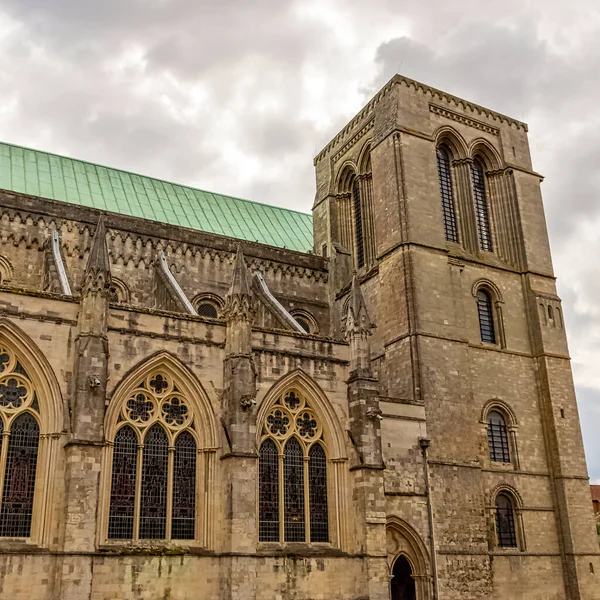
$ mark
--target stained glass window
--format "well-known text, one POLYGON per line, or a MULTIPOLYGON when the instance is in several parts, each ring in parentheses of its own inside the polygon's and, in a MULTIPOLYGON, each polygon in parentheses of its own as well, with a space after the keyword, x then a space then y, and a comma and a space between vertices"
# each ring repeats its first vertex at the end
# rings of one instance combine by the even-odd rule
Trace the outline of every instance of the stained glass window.
POLYGON ((436 153, 441 196, 442 212, 445 235, 446 240, 453 242, 458 242, 458 236, 453 193, 452 178, 451 174, 452 170, 450 154, 448 150, 445 146, 439 146, 436 153))
POLYGON ((108 539, 132 539, 134 531, 134 522, 136 479, 138 439, 133 429, 129 426, 123 426, 118 432, 115 438, 113 453, 113 460, 109 520, 108 539))
POLYGON ((175 443, 174 464, 173 487, 172 538, 184 540, 194 539, 195 533, 196 458, 197 454, 196 442, 190 432, 185 431, 178 435, 175 443))
POLYGON ((488 443, 491 461, 497 462, 510 463, 510 456, 508 436, 506 424, 504 417, 498 411, 490 411, 487 418, 488 424, 487 432, 488 434, 488 443))
POLYGON ((292 438, 285 444, 284 455, 284 502, 285 528, 284 535, 285 541, 294 542, 301 542, 305 541, 304 460, 302 449, 296 438, 292 438))
POLYGON ((0 451, 0 473, 3 473, 3 483, 0 489, 0 536, 26 538, 31 536, 31 528, 40 433, 38 417, 39 413, 39 406, 34 388, 25 369, 12 351, 5 347, 0 347, 0 438, 0 451))
POLYGON ((485 182, 485 172, 482 163, 476 159, 473 163, 471 172, 472 176, 477 227, 480 249, 491 252, 493 249, 488 206, 485 182))
POLYGON ((274 405, 265 419, 262 432, 264 437, 260 447, 259 460, 259 540, 265 542, 329 542, 327 483, 327 455, 322 441, 322 429, 320 421, 302 395, 296 391, 290 390, 283 394, 274 405))
POLYGON ((118 419, 128 423, 118 430, 114 441, 108 531, 108 539, 196 540, 197 462, 198 450, 194 433, 194 415, 191 406, 169 374, 156 370, 142 380, 123 403, 118 419), (169 460, 170 446, 174 459, 169 460))
POLYGON ((279 541, 280 534, 279 529, 280 520, 279 515, 279 461, 277 448, 272 439, 267 439, 261 444, 259 460, 259 541, 279 541))
POLYGON ((496 526, 498 545, 504 548, 512 548, 517 547, 517 542, 514 511, 512 499, 507 494, 499 494, 496 499, 496 526))
POLYGON ((361 204, 360 185, 359 179, 355 177, 352 187, 352 195, 354 214, 356 248, 356 255, 357 267, 360 268, 364 266, 364 250, 363 227, 362 208, 361 204))
POLYGON ((33 508, 35 480, 39 440, 39 424, 33 415, 29 413, 22 413, 12 424, 8 441, 8 450, 6 463, 4 485, 0 515, 0 535, 11 537, 29 537, 33 508))
POLYGON ((167 509, 168 461, 168 443, 167 436, 161 425, 155 424, 150 428, 144 439, 142 463, 142 474, 140 520, 140 539, 164 539, 166 535, 167 509))
POLYGON ((329 542, 328 527, 327 490, 327 477, 326 475, 327 463, 325 452, 321 445, 318 443, 311 447, 309 454, 309 479, 310 501, 310 527, 311 541, 316 542, 329 542))
POLYGON ((477 293, 477 304, 481 341, 494 344, 496 343, 492 301, 490 295, 487 291, 480 289, 477 293))

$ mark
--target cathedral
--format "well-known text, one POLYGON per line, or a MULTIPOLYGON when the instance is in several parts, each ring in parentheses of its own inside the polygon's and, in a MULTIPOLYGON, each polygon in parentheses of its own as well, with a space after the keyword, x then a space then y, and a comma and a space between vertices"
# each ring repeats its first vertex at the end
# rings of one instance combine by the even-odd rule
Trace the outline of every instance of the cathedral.
POLYGON ((600 600, 600 558, 560 298, 556 291, 538 175, 531 163, 525 123, 396 74, 315 158, 316 192, 312 216, 8 144, 0 144, 0 597, 9 600, 600 600))

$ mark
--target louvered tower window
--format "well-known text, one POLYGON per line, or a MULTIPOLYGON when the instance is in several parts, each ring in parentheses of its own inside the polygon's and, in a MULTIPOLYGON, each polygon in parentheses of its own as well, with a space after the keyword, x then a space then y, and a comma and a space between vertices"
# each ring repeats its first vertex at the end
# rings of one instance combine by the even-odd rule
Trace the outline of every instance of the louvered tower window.
POLYGON ((329 542, 329 526, 327 488, 327 456, 322 437, 322 428, 317 417, 304 397, 298 391, 288 391, 277 400, 267 417, 262 432, 263 436, 259 454, 259 540, 263 542, 329 542))
POLYGON ((502 414, 497 411, 490 411, 487 418, 488 425, 487 430, 490 459, 495 462, 510 463, 510 455, 508 434, 505 420, 502 414))
POLYGON ((0 537, 30 538, 34 501, 34 496, 40 435, 39 418, 39 406, 35 390, 27 373, 13 352, 7 348, 0 346, 0 537))
POLYGON ((493 247, 492 241, 485 181, 485 170, 483 165, 480 160, 475 159, 471 168, 472 177, 477 228, 480 249, 491 252, 493 247))
POLYGON ((168 373, 156 371, 143 379, 122 406, 119 419, 122 423, 114 438, 108 528, 107 537, 111 539, 132 540, 147 539, 170 540, 196 540, 196 496, 197 446, 192 408, 168 373))
POLYGON ((456 219, 451 170, 451 158, 449 150, 443 145, 438 147, 436 152, 437 156, 438 175, 440 187, 443 221, 446 240, 452 242, 458 242, 458 235, 456 219))
POLYGON ((515 522, 514 508, 512 499, 506 494, 502 493, 496 497, 496 529, 498 546, 504 548, 513 548, 517 547, 517 540, 515 522))
POLYGON ((364 257, 364 246, 363 221, 360 188, 360 183, 358 177, 355 176, 352 187, 352 193, 354 217, 356 248, 356 255, 357 267, 359 268, 363 267, 365 262, 364 257))
POLYGON ((480 289, 477 293, 477 305, 480 331, 481 341, 483 342, 495 344, 496 342, 496 337, 494 323, 493 308, 491 296, 487 291, 480 289))

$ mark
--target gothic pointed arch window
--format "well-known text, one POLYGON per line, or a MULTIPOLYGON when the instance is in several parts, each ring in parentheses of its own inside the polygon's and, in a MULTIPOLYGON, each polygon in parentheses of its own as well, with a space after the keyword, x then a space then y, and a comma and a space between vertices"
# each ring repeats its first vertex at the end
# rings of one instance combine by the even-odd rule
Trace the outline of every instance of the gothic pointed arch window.
POLYGON ((107 537, 111 540, 193 540, 197 538, 197 525, 198 439, 196 418, 191 403, 170 374, 158 367, 139 380, 136 386, 122 403, 119 409, 116 432, 112 442, 109 507, 107 537))
POLYGON ((321 543, 330 541, 327 484, 327 452, 323 437, 323 429, 319 418, 303 395, 298 390, 288 390, 279 397, 272 407, 263 423, 259 455, 259 540, 265 542, 304 542, 321 543))
POLYGON ((31 534, 40 438, 40 412, 36 390, 29 376, 14 352, 6 346, 0 346, 0 537, 28 538, 31 534))
POLYGON ((474 203, 479 244, 480 249, 485 251, 492 252, 493 250, 492 236, 490 222, 488 201, 486 189, 486 184, 485 165, 478 156, 473 161, 471 169, 474 203))
POLYGON ((437 162, 441 199, 442 213, 445 236, 446 241, 455 242, 459 242, 454 198, 452 176, 452 158, 450 150, 446 144, 440 144, 436 150, 437 162))

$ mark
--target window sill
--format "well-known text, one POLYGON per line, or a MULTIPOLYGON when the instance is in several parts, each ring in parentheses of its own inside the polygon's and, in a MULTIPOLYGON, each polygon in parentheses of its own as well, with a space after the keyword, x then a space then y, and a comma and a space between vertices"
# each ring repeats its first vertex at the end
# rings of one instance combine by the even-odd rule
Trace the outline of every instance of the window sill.
POLYGON ((30 552, 43 552, 47 549, 34 542, 29 538, 22 538, 0 537, 0 553, 25 551, 30 552))
POLYGON ((346 555, 330 542, 326 543, 274 542, 259 542, 257 548, 257 554, 261 555, 280 556, 286 556, 290 555, 311 557, 312 556, 319 556, 346 555))
POLYGON ((162 555, 202 554, 209 553, 206 549, 193 540, 187 541, 176 542, 160 540, 138 540, 134 541, 128 540, 106 540, 98 546, 98 551, 114 554, 162 555))

